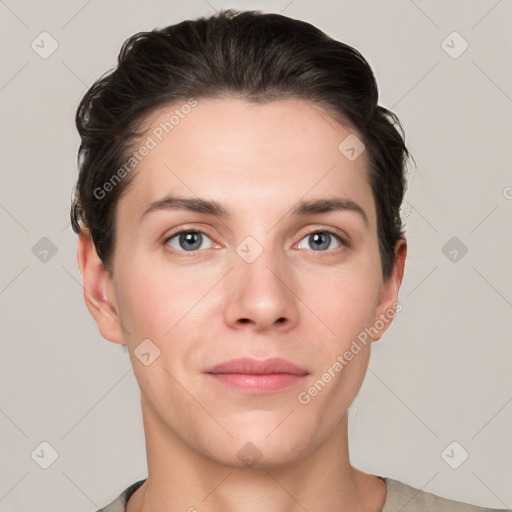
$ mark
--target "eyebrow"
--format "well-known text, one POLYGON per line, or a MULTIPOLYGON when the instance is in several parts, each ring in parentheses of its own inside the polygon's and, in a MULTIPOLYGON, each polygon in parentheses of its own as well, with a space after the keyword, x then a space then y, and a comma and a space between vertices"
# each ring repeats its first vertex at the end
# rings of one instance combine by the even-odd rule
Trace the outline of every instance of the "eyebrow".
MULTIPOLYGON (((152 212, 164 210, 181 210, 207 214, 224 219, 231 218, 230 210, 222 203, 217 201, 198 198, 194 198, 180 197, 172 195, 168 195, 150 204, 139 217, 139 223, 152 212)), ((301 216, 338 211, 348 211, 357 213, 368 228, 369 224, 368 217, 362 207, 358 204, 350 199, 333 197, 334 198, 312 200, 308 201, 300 201, 294 205, 290 211, 290 215, 301 216)))

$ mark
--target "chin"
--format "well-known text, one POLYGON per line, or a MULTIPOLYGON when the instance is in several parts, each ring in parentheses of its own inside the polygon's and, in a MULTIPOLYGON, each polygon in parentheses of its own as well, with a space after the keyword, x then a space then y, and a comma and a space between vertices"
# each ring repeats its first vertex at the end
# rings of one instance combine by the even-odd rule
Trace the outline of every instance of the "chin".
POLYGON ((212 455, 217 462, 228 466, 243 469, 266 470, 293 465, 309 453, 308 439, 297 436, 297 432, 292 432, 283 428, 280 435, 275 431, 267 437, 268 430, 255 432, 253 427, 251 434, 238 430, 240 434, 224 443, 219 443, 216 452, 212 455))

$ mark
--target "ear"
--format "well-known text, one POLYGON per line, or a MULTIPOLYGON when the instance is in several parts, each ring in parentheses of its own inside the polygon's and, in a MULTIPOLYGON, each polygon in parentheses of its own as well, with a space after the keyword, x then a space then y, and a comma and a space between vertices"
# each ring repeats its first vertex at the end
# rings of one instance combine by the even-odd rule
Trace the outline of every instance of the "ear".
POLYGON ((396 242, 394 251, 395 255, 395 263, 390 277, 384 282, 382 286, 380 299, 377 307, 372 331, 376 332, 372 337, 374 341, 378 341, 391 323, 397 311, 400 311, 401 307, 398 303, 398 294, 403 278, 407 248, 407 244, 405 239, 401 238, 396 242))
POLYGON ((83 281, 84 297, 87 308, 95 320, 101 335, 106 339, 114 343, 125 344, 124 333, 118 313, 118 309, 111 277, 97 254, 90 232, 86 229, 82 229, 79 234, 77 257, 79 266, 83 281))

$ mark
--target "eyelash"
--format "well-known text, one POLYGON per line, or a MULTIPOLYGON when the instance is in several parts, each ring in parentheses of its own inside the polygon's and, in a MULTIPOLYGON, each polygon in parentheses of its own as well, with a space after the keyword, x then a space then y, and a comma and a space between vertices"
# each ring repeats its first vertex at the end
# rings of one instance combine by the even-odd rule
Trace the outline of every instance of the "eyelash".
MULTIPOLYGON (((166 248, 172 253, 181 255, 187 257, 195 256, 197 253, 209 251, 211 249, 197 249, 192 251, 178 250, 169 246, 170 240, 182 234, 196 233, 206 235, 213 242, 212 238, 206 233, 197 229, 183 229, 166 237, 163 243, 166 248)), ((336 238, 340 242, 340 247, 333 249, 318 251, 314 251, 311 249, 306 249, 312 252, 319 253, 333 253, 338 251, 344 247, 348 247, 349 244, 338 232, 331 228, 314 228, 304 233, 300 241, 312 234, 321 233, 328 233, 336 238)))

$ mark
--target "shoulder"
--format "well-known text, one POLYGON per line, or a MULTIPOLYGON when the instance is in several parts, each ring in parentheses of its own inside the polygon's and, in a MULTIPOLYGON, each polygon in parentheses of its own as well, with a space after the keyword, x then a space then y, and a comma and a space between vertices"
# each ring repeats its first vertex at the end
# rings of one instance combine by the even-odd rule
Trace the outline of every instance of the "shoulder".
POLYGON ((131 496, 147 479, 143 479, 136 482, 131 485, 127 488, 113 501, 104 507, 98 510, 97 512, 125 512, 126 508, 126 504, 131 496))
POLYGON ((390 478, 380 477, 386 482, 387 490, 387 495, 384 507, 381 512, 396 512, 400 511, 405 512, 510 512, 510 509, 492 509, 464 503, 440 497, 434 494, 423 491, 401 482, 390 478))

